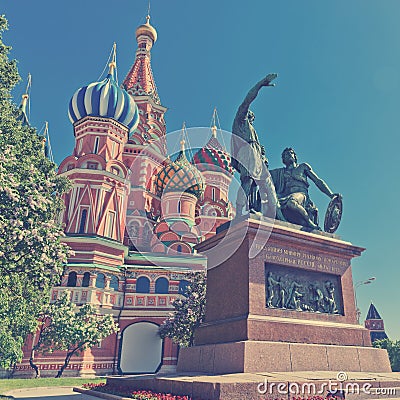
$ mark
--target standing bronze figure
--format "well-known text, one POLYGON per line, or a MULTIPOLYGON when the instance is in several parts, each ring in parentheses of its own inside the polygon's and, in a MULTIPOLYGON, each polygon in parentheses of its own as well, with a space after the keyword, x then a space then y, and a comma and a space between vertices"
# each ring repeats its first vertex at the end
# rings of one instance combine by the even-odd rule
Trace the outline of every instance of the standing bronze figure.
POLYGON ((291 148, 285 148, 282 154, 282 161, 286 167, 270 170, 279 200, 283 214, 287 221, 313 229, 321 230, 318 225, 318 210, 310 198, 308 191, 309 184, 307 178, 313 181, 322 192, 332 199, 335 195, 324 181, 317 176, 309 164, 305 163, 298 164, 295 151, 291 148))
POLYGON ((256 98, 261 87, 275 86, 271 83, 277 76, 277 74, 269 74, 255 85, 249 92, 238 109, 233 124, 231 145, 232 165, 240 174, 241 188, 238 192, 236 204, 236 211, 238 216, 242 215, 244 207, 251 212, 257 211, 261 211, 264 216, 276 217, 272 213, 276 208, 276 215, 278 219, 284 219, 280 211, 279 204, 272 179, 267 167, 267 160, 265 156, 265 149, 260 143, 259 139, 253 124, 255 117, 254 113, 249 109, 250 105, 256 98), (249 199, 251 191, 258 187, 258 193, 261 203, 261 210, 257 210, 254 204, 257 197, 253 191, 251 198, 254 200, 249 205, 249 199))

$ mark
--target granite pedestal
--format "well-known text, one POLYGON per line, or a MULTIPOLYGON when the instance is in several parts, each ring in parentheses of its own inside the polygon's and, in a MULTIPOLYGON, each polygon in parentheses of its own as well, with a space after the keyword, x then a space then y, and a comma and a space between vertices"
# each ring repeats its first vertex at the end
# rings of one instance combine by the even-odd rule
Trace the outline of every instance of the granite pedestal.
POLYGON ((178 361, 178 372, 200 372, 212 374, 296 371, 339 371, 390 372, 391 368, 386 350, 372 348, 368 330, 357 323, 351 267, 351 259, 361 255, 363 249, 327 233, 302 231, 298 226, 263 218, 248 217, 233 221, 216 235, 198 245, 197 250, 208 257, 206 318, 203 324, 196 330, 194 347, 181 349, 178 361), (269 286, 268 277, 281 283, 269 286))

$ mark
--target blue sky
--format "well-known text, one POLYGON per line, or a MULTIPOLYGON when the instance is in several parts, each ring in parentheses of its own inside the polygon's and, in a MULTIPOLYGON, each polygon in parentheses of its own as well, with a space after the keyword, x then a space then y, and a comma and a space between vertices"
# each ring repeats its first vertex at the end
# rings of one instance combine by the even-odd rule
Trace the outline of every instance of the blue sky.
MULTIPOLYGON (((152 0, 151 22, 157 29, 159 38, 152 51, 152 65, 162 104, 169 108, 166 117, 169 132, 179 129, 185 120, 188 127, 209 127, 213 109, 217 106, 222 129, 230 130, 236 109, 251 86, 269 72, 278 72, 277 87, 263 90, 254 104, 256 130, 266 147, 271 167, 279 167, 281 150, 288 146, 295 147, 300 162, 308 162, 333 190, 344 195, 344 215, 338 233, 343 239, 368 249, 352 264, 355 282, 375 276, 374 284, 358 287, 357 296, 364 317, 371 299, 384 318, 389 336, 400 339, 399 298, 400 268, 396 253, 399 242, 399 182, 400 72, 400 3, 396 0, 337 0, 333 2, 317 0, 253 1, 224 0, 214 1, 152 0)), ((67 114, 68 101, 78 87, 98 79, 105 65, 113 42, 117 41, 119 78, 121 82, 133 62, 136 46, 134 34, 136 27, 145 21, 148 0, 120 0, 116 2, 97 0, 58 2, 51 1, 3 0, 1 12, 9 19, 10 31, 5 34, 5 42, 13 46, 12 56, 18 60, 21 76, 32 73, 31 122, 40 129, 45 120, 49 121, 53 152, 58 163, 72 151, 74 138, 67 114)), ((323 214, 329 200, 312 188, 310 194, 323 214)), ((18 102, 25 87, 21 83, 14 92, 18 102)))

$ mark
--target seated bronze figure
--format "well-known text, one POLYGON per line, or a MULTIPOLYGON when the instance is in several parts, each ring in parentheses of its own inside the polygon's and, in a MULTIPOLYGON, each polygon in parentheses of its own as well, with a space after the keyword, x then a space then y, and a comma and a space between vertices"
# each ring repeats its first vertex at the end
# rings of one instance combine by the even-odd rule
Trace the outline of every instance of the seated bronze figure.
POLYGON ((309 164, 305 163, 298 164, 295 151, 291 148, 285 148, 282 154, 282 161, 286 167, 270 170, 271 176, 274 184, 281 208, 282 213, 288 222, 298 224, 313 229, 320 229, 318 225, 318 210, 310 198, 308 191, 309 184, 307 178, 313 181, 322 192, 332 199, 335 195, 323 180, 318 177, 309 164))

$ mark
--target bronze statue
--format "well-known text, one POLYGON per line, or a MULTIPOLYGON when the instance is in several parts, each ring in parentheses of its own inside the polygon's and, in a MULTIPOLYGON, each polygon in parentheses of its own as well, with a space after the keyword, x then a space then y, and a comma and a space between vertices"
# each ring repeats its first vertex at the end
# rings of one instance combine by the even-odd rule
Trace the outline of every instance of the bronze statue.
POLYGON ((296 311, 301 311, 334 314, 341 314, 343 309, 340 297, 336 300, 336 291, 339 285, 332 280, 320 279, 316 281, 311 279, 310 272, 290 272, 282 276, 277 271, 282 268, 276 265, 271 267, 276 271, 266 271, 265 279, 266 297, 266 307, 270 308, 285 309, 296 311))
POLYGON ((324 296, 322 291, 318 286, 316 283, 311 283, 309 287, 309 289, 311 293, 311 296, 312 302, 316 305, 312 308, 317 312, 323 312, 325 311, 324 300, 324 296))
POLYGON ((257 201, 257 195, 254 183, 258 188, 258 194, 261 205, 261 211, 264 216, 276 217, 271 212, 276 207, 276 215, 278 219, 284 219, 280 210, 278 201, 272 179, 267 167, 267 161, 264 148, 260 143, 259 139, 253 124, 255 117, 254 113, 249 109, 250 105, 256 98, 261 87, 275 86, 271 83, 277 76, 277 74, 269 74, 255 85, 249 92, 238 109, 233 124, 231 145, 232 165, 240 174, 241 188, 238 192, 236 204, 237 217, 241 215, 245 206, 250 212, 259 211, 255 204, 257 201), (251 204, 249 204, 249 197, 253 198, 251 204))
POLYGON ((268 291, 267 306, 268 307, 286 308, 286 295, 284 282, 282 281, 282 277, 278 277, 277 281, 274 277, 273 279, 272 272, 268 272, 267 279, 267 287, 268 291), (273 304, 273 300, 275 297, 275 286, 278 290, 278 295, 275 307, 273 304))
POLYGON ((273 306, 272 302, 275 295, 274 288, 275 286, 279 284, 279 282, 273 278, 272 273, 273 272, 269 272, 267 278, 268 297, 267 302, 267 307, 273 307, 273 306))
POLYGON ((325 182, 316 175, 309 164, 305 163, 298 164, 295 151, 291 148, 285 148, 282 154, 282 161, 286 167, 270 170, 279 200, 282 212, 287 221, 313 229, 321 230, 318 225, 318 210, 310 198, 308 192, 309 185, 307 178, 311 179, 322 192, 331 198, 335 196, 325 182))
POLYGON ((325 300, 327 303, 327 312, 331 314, 338 314, 339 312, 337 308, 334 292, 335 290, 334 284, 330 281, 326 281, 325 286, 325 288, 327 292, 327 297, 326 295, 325 300))
POLYGON ((287 308, 291 309, 295 309, 298 311, 302 311, 301 306, 301 299, 303 296, 303 294, 297 290, 303 288, 303 285, 295 281, 293 281, 290 286, 290 293, 288 297, 288 301, 286 307, 287 308))
POLYGON ((283 309, 286 308, 286 295, 284 282, 283 282, 281 277, 279 277, 278 280, 279 296, 278 301, 276 305, 276 307, 283 308, 283 309))

